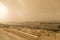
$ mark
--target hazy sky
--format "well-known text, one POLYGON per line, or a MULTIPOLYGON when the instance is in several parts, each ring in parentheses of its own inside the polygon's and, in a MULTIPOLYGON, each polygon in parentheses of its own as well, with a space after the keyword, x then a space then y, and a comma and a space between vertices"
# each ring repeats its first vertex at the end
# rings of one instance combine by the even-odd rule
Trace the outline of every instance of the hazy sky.
MULTIPOLYGON (((7 12, 5 8, 6 13, 5 11, 4 13, 4 11, 0 13, 0 18, 1 22, 17 22, 30 21, 60 21, 60 0, 1 0, 0 3, 4 5, 7 9, 7 12), (3 14, 3 15, 2 16, 2 14, 3 14)), ((0 4, 0 6, 1 6, 1 5, 0 4)))

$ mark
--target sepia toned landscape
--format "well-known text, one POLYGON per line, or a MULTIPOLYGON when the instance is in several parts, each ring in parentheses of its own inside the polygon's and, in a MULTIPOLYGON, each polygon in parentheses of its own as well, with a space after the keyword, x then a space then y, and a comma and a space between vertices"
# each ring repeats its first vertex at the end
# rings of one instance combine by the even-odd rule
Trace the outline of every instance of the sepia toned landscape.
POLYGON ((0 0, 0 40, 60 40, 60 0, 0 0))
MULTIPOLYGON (((3 38, 5 36, 9 38, 4 38, 7 40, 48 40, 46 39, 51 40, 60 40, 60 23, 48 23, 44 22, 46 23, 42 22, 24 22, 20 23, 17 23, 12 25, 10 24, 4 24, 0 23, 0 31, 2 35, 4 34, 3 38), (11 36, 9 36, 9 35, 10 35, 11 36)), ((2 38, 2 40, 3 40, 3 39, 2 38)))

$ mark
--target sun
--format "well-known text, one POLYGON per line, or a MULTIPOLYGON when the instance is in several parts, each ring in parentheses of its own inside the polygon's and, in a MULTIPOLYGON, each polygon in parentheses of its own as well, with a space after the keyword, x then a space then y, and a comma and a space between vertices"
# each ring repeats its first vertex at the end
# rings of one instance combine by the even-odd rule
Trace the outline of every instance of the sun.
POLYGON ((6 15, 7 11, 8 11, 6 6, 1 3, 0 4, 0 18, 4 18, 6 15))

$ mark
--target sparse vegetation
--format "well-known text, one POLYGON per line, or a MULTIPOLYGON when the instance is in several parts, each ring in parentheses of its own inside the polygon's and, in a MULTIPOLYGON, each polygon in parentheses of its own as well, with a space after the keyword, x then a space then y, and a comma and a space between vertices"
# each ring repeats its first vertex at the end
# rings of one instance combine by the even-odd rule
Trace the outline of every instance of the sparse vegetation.
MULTIPOLYGON (((59 26, 60 24, 55 24, 53 23, 54 24, 50 23, 51 24, 47 23, 46 24, 44 23, 39 24, 41 23, 21 23, 23 24, 12 25, 8 24, 10 25, 6 24, 0 24, 0 28, 3 28, 14 29, 24 32, 29 33, 33 35, 35 35, 39 37, 44 34, 48 36, 50 36, 50 33, 59 33, 57 32, 60 31, 60 28, 59 30, 60 26, 59 26)), ((55 35, 56 34, 54 34, 54 35, 55 35)))

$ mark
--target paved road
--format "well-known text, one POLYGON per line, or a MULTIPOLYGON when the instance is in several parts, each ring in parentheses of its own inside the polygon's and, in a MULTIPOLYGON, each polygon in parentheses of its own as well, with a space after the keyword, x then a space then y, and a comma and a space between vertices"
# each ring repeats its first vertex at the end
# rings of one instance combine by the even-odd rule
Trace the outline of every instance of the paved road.
POLYGON ((0 40, 27 40, 23 38, 13 34, 7 32, 1 29, 0 30, 0 40))

